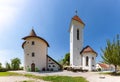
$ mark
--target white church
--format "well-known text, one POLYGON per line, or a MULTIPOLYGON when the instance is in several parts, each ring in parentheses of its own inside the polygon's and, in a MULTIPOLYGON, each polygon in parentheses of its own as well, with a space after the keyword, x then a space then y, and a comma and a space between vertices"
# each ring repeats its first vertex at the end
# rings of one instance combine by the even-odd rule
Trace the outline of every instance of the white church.
POLYGON ((24 70, 27 71, 33 71, 31 72, 40 71, 47 71, 45 70, 50 71, 56 71, 61 70, 62 66, 52 58, 49 56, 48 55, 48 49, 49 45, 47 41, 41 37, 37 36, 34 30, 35 29, 32 29, 29 35, 21 39, 25 40, 23 44, 22 43, 22 47, 24 50, 24 70))
POLYGON ((70 66, 74 68, 75 67, 79 67, 83 69, 84 70, 86 70, 91 71, 96 69, 96 59, 97 53, 89 46, 87 46, 83 48, 83 30, 85 25, 81 19, 76 15, 72 18, 72 19, 71 21, 69 30, 70 34, 70 66))
MULTIPOLYGON (((22 43, 22 47, 24 50, 24 70, 27 71, 32 71, 32 72, 40 70, 38 71, 46 71, 44 70, 52 71, 56 71, 61 70, 62 66, 52 58, 49 56, 48 55, 48 49, 49 45, 47 41, 41 37, 37 36, 34 30, 33 28, 29 35, 21 39, 25 40, 23 44, 22 43)), ((80 18, 76 15, 71 19, 71 21, 69 30, 70 34, 70 66, 73 67, 80 67, 84 70, 85 68, 85 70, 89 70, 90 71, 95 70, 96 63, 96 59, 97 53, 89 46, 85 46, 87 47, 83 48, 83 30, 85 25, 80 18)))

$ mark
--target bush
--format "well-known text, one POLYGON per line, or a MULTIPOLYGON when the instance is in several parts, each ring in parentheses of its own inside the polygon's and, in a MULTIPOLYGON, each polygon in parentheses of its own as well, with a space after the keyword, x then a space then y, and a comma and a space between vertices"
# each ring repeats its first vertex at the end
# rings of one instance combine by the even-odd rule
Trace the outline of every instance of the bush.
POLYGON ((4 72, 9 71, 5 68, 0 68, 0 72, 4 72))
POLYGON ((39 72, 40 70, 37 68, 35 68, 35 72, 39 72))
POLYGON ((97 71, 101 71, 101 68, 98 68, 97 71))

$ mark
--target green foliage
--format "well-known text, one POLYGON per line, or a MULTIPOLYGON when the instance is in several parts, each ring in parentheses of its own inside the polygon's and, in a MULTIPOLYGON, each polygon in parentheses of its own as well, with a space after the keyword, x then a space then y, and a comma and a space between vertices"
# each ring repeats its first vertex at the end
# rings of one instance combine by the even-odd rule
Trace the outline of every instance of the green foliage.
POLYGON ((2 63, 0 63, 0 68, 2 68, 2 63))
POLYGON ((21 62, 19 58, 15 58, 11 60, 11 66, 13 70, 19 70, 21 62))
POLYGON ((11 68, 10 63, 7 62, 6 65, 6 69, 10 70, 11 68))
POLYGON ((63 60, 63 65, 69 65, 70 63, 70 53, 66 53, 68 54, 65 54, 65 56, 63 60))
POLYGON ((101 68, 98 68, 97 71, 101 71, 101 68))
POLYGON ((116 73, 117 69, 118 64, 120 67, 120 60, 119 62, 120 58, 120 41, 119 36, 118 34, 116 40, 113 40, 112 42, 109 40, 107 40, 107 45, 105 49, 103 50, 102 48, 102 51, 104 55, 102 57, 105 63, 109 64, 113 64, 115 67, 115 71, 116 73))

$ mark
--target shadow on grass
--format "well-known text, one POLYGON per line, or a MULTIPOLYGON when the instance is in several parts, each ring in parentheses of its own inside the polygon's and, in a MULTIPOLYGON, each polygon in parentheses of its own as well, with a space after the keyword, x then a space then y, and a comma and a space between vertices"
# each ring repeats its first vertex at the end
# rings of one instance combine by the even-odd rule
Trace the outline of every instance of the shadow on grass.
POLYGON ((104 74, 114 76, 120 76, 120 72, 114 73, 116 72, 104 72, 99 74, 104 74))

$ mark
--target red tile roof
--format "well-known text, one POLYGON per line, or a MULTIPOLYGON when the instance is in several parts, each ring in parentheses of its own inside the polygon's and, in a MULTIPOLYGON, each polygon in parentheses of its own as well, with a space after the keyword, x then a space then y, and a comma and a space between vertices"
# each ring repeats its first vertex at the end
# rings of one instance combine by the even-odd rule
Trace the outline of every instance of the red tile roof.
POLYGON ((90 53, 91 52, 97 54, 90 46, 87 46, 84 48, 83 49, 80 53, 82 54, 83 53, 90 53))
POLYGON ((99 63, 100 67, 105 68, 109 68, 109 66, 107 64, 99 63))
POLYGON ((75 15, 72 19, 77 21, 83 24, 84 25, 85 25, 83 21, 78 17, 80 16, 75 15))

